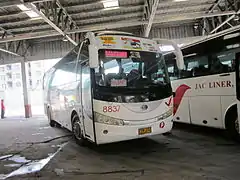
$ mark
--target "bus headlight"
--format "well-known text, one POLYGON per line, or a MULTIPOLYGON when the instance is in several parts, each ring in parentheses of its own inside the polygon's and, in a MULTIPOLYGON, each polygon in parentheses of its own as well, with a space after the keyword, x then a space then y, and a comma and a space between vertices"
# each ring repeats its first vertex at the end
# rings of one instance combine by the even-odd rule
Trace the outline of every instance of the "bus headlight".
POLYGON ((158 120, 162 120, 167 118, 171 116, 172 114, 173 116, 173 107, 171 107, 168 111, 157 117, 158 120))
POLYGON ((111 125, 123 126, 124 125, 124 121, 121 119, 119 119, 103 115, 96 112, 95 113, 95 122, 106 124, 111 125))

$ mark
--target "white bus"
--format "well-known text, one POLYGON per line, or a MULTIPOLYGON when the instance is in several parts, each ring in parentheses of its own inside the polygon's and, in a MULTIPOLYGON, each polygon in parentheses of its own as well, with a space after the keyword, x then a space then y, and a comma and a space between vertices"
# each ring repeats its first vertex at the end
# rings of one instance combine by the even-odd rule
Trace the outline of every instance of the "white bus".
POLYGON ((171 53, 165 56, 169 74, 172 84, 173 91, 175 92, 174 103, 174 122, 178 122, 210 127, 217 128, 226 129, 228 134, 233 138, 239 138, 239 123, 237 109, 237 98, 239 101, 239 71, 240 33, 239 31, 232 31, 232 32, 221 34, 184 47, 182 49, 184 60, 184 69, 180 70, 176 67, 175 62, 171 60, 171 53))
MULTIPOLYGON (((88 32, 85 40, 77 46, 45 74, 43 83, 44 95, 44 103, 45 109, 50 125, 53 126, 57 123, 73 132, 76 142, 80 144, 86 140, 90 141, 96 144, 102 144, 139 138, 168 132, 171 130, 173 122, 173 104, 170 100, 173 94, 164 58, 159 49, 155 41, 149 39, 136 37, 128 33, 116 32, 100 32, 96 33, 88 32)), ((183 58, 178 58, 179 61, 183 62, 183 58)))

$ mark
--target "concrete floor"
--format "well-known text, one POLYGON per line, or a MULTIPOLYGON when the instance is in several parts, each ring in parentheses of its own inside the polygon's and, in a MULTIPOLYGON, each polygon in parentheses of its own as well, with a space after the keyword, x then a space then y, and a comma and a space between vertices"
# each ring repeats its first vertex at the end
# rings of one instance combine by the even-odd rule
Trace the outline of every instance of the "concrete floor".
POLYGON ((19 173, 19 170, 31 172, 40 167, 41 163, 45 163, 49 160, 45 167, 39 172, 8 178, 17 180, 26 179, 52 179, 73 179, 71 180, 83 179, 90 180, 95 179, 99 180, 122 179, 130 180, 134 179, 161 180, 174 180, 185 179, 196 180, 207 179, 218 180, 216 179, 238 180, 240 176, 240 145, 227 139, 223 136, 221 131, 210 129, 178 125, 174 129, 172 135, 166 136, 161 135, 148 138, 118 143, 96 147, 95 146, 83 147, 76 145, 69 135, 68 131, 62 129, 49 127, 46 120, 42 117, 27 119, 8 119, 0 120, 0 160, 0 179, 3 179, 12 172, 19 173), (48 142, 47 139, 64 136, 64 137, 48 142), (39 164, 38 160, 44 159, 50 157, 47 161, 43 161, 39 164), (8 155, 10 157, 1 157, 8 155))

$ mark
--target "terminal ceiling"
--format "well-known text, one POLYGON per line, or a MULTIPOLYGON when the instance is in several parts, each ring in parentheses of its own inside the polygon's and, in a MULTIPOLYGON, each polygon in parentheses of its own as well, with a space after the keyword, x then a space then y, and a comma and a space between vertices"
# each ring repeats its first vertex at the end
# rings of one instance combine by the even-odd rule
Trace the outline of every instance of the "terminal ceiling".
POLYGON ((28 48, 39 42, 53 42, 64 41, 64 43, 68 43, 72 46, 76 45, 83 37, 84 33, 88 31, 109 30, 118 30, 131 32, 137 35, 153 38, 169 38, 173 39, 197 37, 209 35, 225 30, 233 28, 240 28, 240 22, 239 18, 240 10, 240 0, 14 0, 8 1, 4 0, 0 0, 0 54, 4 53, 11 54, 15 56, 25 56, 28 51, 28 48))

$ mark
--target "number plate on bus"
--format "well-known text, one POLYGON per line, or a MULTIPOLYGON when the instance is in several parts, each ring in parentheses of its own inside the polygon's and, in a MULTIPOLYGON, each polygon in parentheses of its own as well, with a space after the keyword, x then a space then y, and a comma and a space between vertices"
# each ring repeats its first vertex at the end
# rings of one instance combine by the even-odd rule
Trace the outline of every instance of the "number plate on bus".
POLYGON ((148 134, 152 132, 152 131, 151 127, 145 127, 147 128, 142 128, 138 129, 138 134, 141 135, 148 134))

